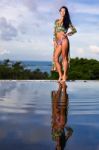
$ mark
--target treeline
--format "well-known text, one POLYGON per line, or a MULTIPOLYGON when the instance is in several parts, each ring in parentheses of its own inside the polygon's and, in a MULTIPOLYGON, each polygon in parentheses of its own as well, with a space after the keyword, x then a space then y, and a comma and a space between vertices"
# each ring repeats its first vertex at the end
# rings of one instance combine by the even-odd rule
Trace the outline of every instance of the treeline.
MULTIPOLYGON (((27 80, 27 79, 31 80, 40 79, 49 80, 58 79, 58 73, 56 72, 50 72, 50 74, 49 74, 46 72, 41 72, 39 68, 38 68, 33 71, 32 71, 29 69, 25 69, 24 66, 21 61, 16 61, 15 63, 11 61, 8 58, 1 63, 0 64, 0 79, 10 79, 27 80)), ((70 63, 70 67, 68 73, 68 80, 98 80, 99 78, 99 61, 94 59, 79 58, 77 57, 75 58, 71 58, 70 63)))
POLYGON ((25 68, 21 61, 16 61, 15 63, 11 61, 8 59, 4 60, 1 64, 0 62, 0 79, 16 79, 20 80, 23 79, 21 80, 31 79, 29 80, 34 79, 47 79, 48 77, 48 73, 46 72, 41 72, 39 68, 33 71, 32 71, 29 69, 25 69, 25 68))
POLYGON ((70 64, 69 75, 69 79, 74 79, 74 80, 78 79, 83 80, 81 79, 88 80, 94 80, 99 79, 99 61, 94 59, 79 58, 77 57, 73 59, 72 58, 70 62, 71 66, 70 64))

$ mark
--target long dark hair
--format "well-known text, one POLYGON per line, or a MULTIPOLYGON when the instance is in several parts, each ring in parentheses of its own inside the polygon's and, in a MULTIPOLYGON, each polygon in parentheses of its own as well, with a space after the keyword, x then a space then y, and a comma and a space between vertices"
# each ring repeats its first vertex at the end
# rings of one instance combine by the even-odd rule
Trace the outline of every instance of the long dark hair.
POLYGON ((59 13, 63 7, 65 10, 65 15, 63 21, 63 26, 67 29, 68 28, 70 23, 71 23, 71 21, 68 9, 66 6, 62 6, 59 10, 59 13))

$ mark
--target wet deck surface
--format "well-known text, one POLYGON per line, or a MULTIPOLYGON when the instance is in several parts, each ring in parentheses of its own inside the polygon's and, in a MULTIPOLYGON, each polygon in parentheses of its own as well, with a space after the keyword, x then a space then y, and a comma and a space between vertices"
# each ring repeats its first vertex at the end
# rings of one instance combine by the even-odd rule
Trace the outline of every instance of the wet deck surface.
POLYGON ((0 150, 42 150, 53 150, 57 147, 61 147, 65 150, 99 150, 99 81, 86 81, 88 82, 80 81, 72 81, 62 85, 59 84, 55 81, 19 81, 0 81, 0 150))

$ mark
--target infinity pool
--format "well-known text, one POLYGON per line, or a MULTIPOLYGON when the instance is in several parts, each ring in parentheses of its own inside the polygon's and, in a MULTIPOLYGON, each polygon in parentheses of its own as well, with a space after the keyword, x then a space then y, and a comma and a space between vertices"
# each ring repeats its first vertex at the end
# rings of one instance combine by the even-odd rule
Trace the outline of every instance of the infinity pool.
POLYGON ((0 83, 0 150, 55 150, 57 147, 57 150, 99 150, 99 81, 69 81, 65 84, 60 84, 56 81, 32 80, 5 80, 7 81, 1 80, 0 83))

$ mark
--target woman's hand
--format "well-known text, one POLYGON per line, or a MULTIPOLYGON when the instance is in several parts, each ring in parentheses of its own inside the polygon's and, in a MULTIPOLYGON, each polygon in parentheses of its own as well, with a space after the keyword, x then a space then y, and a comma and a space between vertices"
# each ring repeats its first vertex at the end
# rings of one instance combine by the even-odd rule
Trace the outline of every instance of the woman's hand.
POLYGON ((68 35, 68 33, 64 33, 64 37, 67 37, 68 35))
POLYGON ((72 34, 72 32, 70 32, 66 33, 67 36, 71 36, 72 34))

